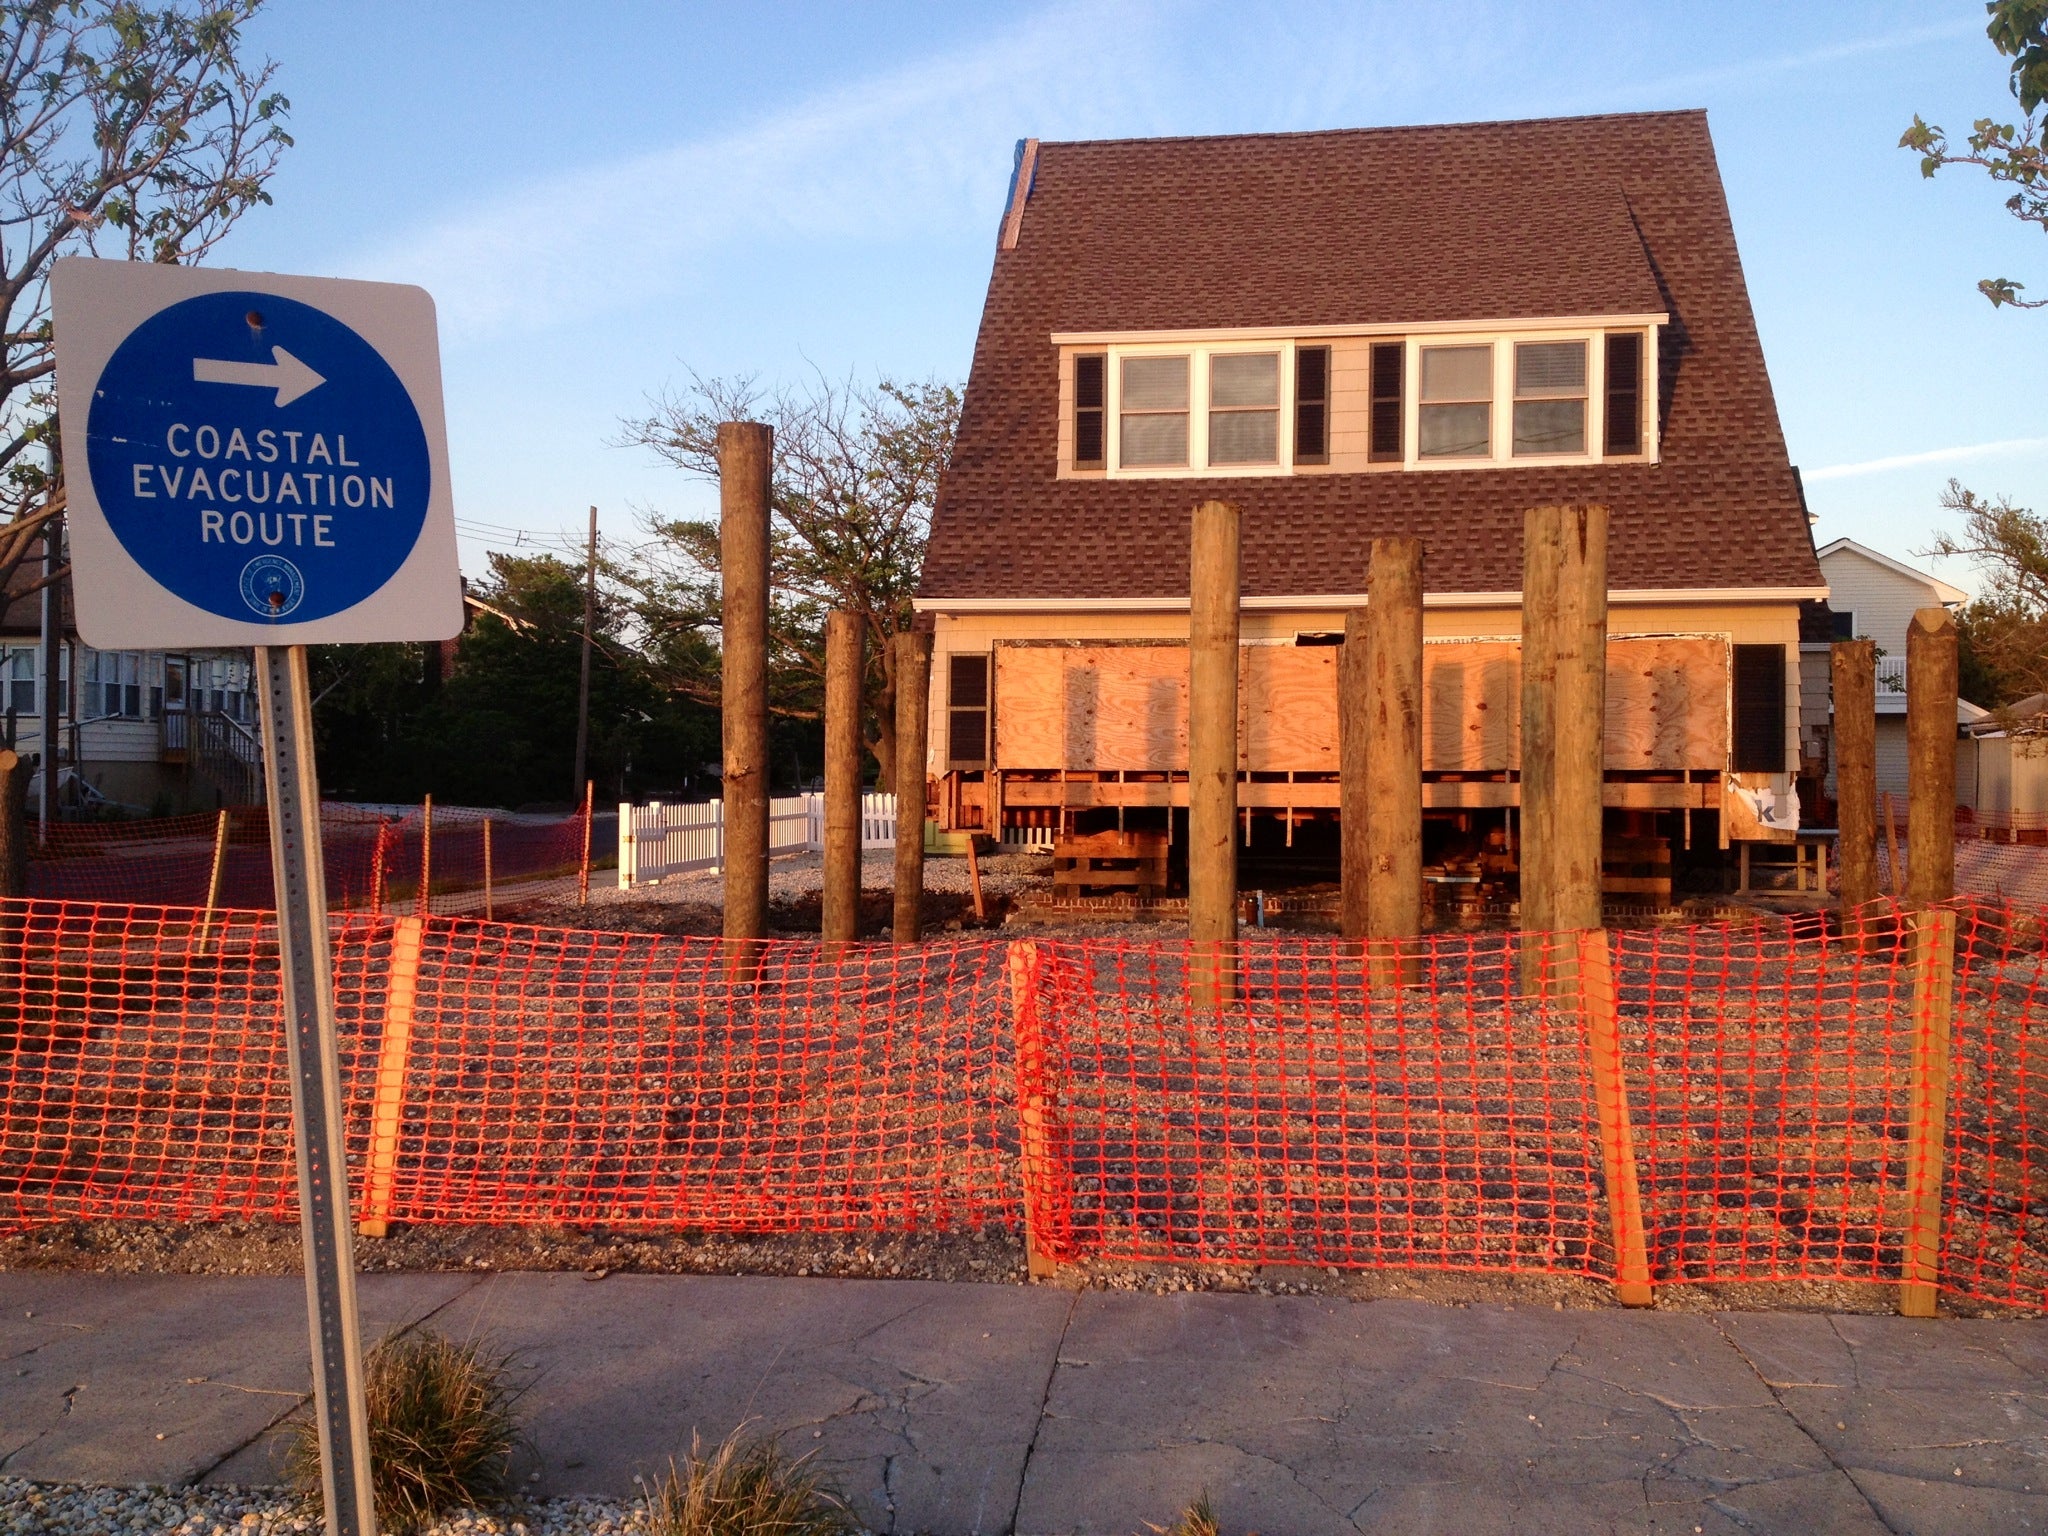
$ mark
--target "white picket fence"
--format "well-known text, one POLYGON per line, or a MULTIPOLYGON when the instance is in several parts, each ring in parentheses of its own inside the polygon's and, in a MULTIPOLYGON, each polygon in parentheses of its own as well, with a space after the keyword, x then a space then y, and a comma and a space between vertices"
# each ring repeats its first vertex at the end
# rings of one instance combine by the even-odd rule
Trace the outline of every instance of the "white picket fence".
MULTIPOLYGON (((723 864, 724 826, 722 801, 704 803, 620 805, 618 876, 621 890, 653 883, 671 875, 718 870, 723 864)), ((824 795, 813 793, 770 800, 769 841, 771 858, 821 849, 824 842, 824 795)), ((862 849, 893 848, 896 834, 896 803, 894 794, 868 793, 861 796, 862 849)))

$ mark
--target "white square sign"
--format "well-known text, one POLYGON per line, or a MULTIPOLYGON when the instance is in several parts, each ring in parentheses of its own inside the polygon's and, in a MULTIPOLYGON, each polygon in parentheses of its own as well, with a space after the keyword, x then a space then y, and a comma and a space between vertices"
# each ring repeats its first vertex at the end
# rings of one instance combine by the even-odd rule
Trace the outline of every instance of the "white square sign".
POLYGON ((461 632, 462 606, 433 300, 419 287, 67 257, 54 266, 53 306, 61 428, 78 628, 89 645, 106 649, 442 640, 461 632))

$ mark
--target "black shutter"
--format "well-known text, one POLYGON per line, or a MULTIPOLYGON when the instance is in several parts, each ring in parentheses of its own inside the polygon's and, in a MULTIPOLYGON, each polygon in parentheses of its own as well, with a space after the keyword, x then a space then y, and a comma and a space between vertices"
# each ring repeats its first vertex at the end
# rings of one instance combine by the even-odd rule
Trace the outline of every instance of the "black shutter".
POLYGON ((1376 462, 1399 461, 1403 456, 1403 377, 1405 344, 1397 341, 1373 344, 1370 349, 1370 434, 1369 459, 1376 462))
POLYGON ((1786 648, 1783 644, 1739 645, 1734 646, 1734 739, 1733 768, 1740 772, 1782 772, 1786 770, 1786 648))
POLYGON ((1074 468, 1104 468, 1106 455, 1105 410, 1106 354, 1079 354, 1074 359, 1074 468))
POLYGON ((1605 453, 1609 456, 1635 456, 1643 451, 1642 412, 1643 334, 1633 332, 1607 335, 1605 346, 1605 453))
POLYGON ((947 757, 950 768, 985 768, 988 756, 989 655, 983 654, 954 654, 948 657, 948 718, 947 757))
POLYGON ((1294 463, 1327 464, 1329 455, 1329 421, 1330 347, 1321 346, 1296 348, 1295 417, 1294 463))

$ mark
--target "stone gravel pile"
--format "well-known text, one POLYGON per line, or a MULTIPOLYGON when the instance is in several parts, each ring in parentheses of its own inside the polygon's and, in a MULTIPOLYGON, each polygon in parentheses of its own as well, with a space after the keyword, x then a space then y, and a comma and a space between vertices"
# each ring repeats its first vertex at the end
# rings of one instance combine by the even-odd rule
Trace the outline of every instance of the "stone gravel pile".
MULTIPOLYGON (((195 1488, 118 1488, 70 1484, 42 1484, 0 1476, 0 1536, 101 1536, 129 1532, 163 1536, 315 1536, 326 1528, 319 1511, 285 1491, 224 1485, 195 1488)), ((623 1536, 648 1530, 645 1507, 639 1503, 583 1496, 523 1501, 514 1509, 499 1512, 459 1511, 423 1528, 420 1536, 623 1536)))

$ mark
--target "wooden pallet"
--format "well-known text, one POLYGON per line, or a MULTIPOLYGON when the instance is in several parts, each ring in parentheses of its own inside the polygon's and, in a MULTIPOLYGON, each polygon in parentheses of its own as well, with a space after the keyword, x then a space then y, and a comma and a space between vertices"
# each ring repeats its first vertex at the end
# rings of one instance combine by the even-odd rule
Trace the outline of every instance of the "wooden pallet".
POLYGON ((1167 840, 1164 832, 1105 832, 1074 834, 1061 838, 1054 846, 1053 890, 1056 897, 1077 896, 1090 891, 1130 891, 1150 897, 1164 893, 1167 881, 1167 840))

